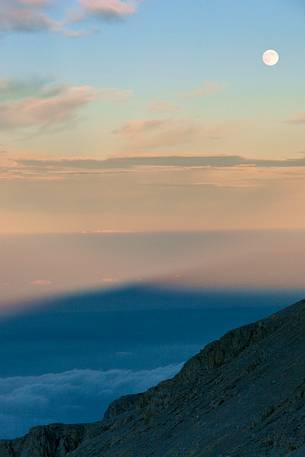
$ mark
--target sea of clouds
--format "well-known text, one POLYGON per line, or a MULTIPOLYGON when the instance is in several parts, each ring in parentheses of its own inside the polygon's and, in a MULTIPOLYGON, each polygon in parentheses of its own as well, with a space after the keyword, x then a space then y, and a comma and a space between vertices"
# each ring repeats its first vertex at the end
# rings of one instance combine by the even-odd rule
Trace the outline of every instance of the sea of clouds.
POLYGON ((107 371, 85 370, 74 370, 61 373, 47 374, 41 376, 17 377, 0 378, 0 438, 14 438, 27 432, 32 426, 60 422, 67 423, 92 422, 101 419, 105 410, 111 401, 123 395, 141 392, 165 379, 172 377, 179 371, 182 365, 171 365, 150 370, 133 371, 129 370, 111 370, 107 371))

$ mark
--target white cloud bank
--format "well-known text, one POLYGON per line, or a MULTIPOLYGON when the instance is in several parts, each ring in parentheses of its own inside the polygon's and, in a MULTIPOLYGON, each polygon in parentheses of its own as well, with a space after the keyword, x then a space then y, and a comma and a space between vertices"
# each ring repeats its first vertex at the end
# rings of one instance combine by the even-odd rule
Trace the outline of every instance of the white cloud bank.
POLYGON ((97 371, 93 370, 76 370, 55 374, 49 374, 33 377, 22 377, 0 378, 0 438, 12 438, 26 433, 30 427, 37 425, 60 422, 66 423, 89 422, 101 419, 105 410, 111 401, 125 394, 141 392, 165 379, 172 377, 179 371, 182 365, 172 365, 149 370, 136 371, 124 370, 97 371))

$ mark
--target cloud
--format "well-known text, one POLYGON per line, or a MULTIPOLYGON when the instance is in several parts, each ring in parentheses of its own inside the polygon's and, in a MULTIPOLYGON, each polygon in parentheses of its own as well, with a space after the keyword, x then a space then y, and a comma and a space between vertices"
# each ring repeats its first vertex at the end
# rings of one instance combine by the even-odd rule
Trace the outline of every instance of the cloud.
POLYGON ((141 0, 79 0, 74 8, 69 11, 65 21, 66 26, 71 27, 65 30, 65 34, 68 36, 75 37, 86 35, 91 33, 90 29, 79 29, 78 26, 93 20, 96 22, 114 22, 121 21, 136 14, 138 10, 138 5, 141 0), (71 29, 72 25, 76 25, 76 28, 71 29))
MULTIPOLYGON (((80 0, 80 5, 82 9, 83 17, 93 16, 98 19, 105 20, 115 20, 124 18, 128 16, 133 15, 137 12, 137 6, 135 2, 118 0, 80 0)), ((80 16, 82 19, 82 14, 80 16)))
POLYGON ((16 129, 43 126, 52 126, 58 124, 62 124, 74 118, 82 108, 95 101, 123 101, 127 100, 131 97, 132 92, 109 88, 103 89, 96 89, 90 86, 61 86, 41 81, 26 81, 2 80, 0 83, 0 129, 16 129))
POLYGON ((52 7, 56 6, 54 0, 1 0, 0 19, 0 33, 32 33, 45 31, 58 32, 70 37, 79 37, 87 34, 89 30, 80 30, 70 29, 69 26, 93 19, 108 21, 122 19, 136 13, 138 8, 138 1, 106 0, 75 0, 67 12, 63 10, 62 13, 63 17, 60 21, 54 18, 52 7))
POLYGON ((160 128, 167 125, 167 121, 156 119, 152 119, 150 120, 138 120, 130 121, 125 124, 119 129, 114 132, 116 133, 125 136, 129 137, 143 133, 149 132, 160 128))
POLYGON ((109 88, 105 89, 101 89, 97 91, 98 99, 102 100, 115 101, 126 101, 130 99, 133 95, 133 92, 130 90, 121 90, 109 88))
POLYGON ((50 2, 47 0, 18 0, 19 3, 23 5, 34 6, 44 6, 48 4, 50 2))
POLYGON ((0 79, 0 102, 7 100, 11 100, 24 98, 41 92, 45 92, 47 87, 49 87, 49 92, 51 81, 44 79, 30 78, 28 79, 0 79))
POLYGON ((126 147, 133 150, 155 150, 180 146, 184 146, 188 144, 205 140, 218 140, 223 138, 228 131, 228 126, 219 124, 211 125, 198 120, 166 118, 168 119, 148 119, 129 121, 113 133, 119 135, 124 142, 126 147))
MULTIPOLYGON (((117 278, 107 277, 105 277, 101 279, 102 283, 105 284, 117 284, 119 283, 119 279, 117 278)), ((101 232, 104 233, 106 232, 101 232)))
POLYGON ((59 31, 61 28, 61 24, 53 19, 44 12, 44 8, 47 4, 47 2, 42 0, 1 0, 0 19, 0 33, 19 32, 27 32, 25 33, 43 31, 59 31))
POLYGON ((288 159, 284 160, 252 159, 239 156, 194 156, 154 155, 152 156, 139 156, 121 157, 98 160, 89 158, 85 159, 76 158, 47 160, 43 159, 17 159, 2 158, 0 169, 0 179, 62 179, 77 176, 88 175, 132 173, 159 171, 189 171, 202 173, 196 179, 192 180, 192 185, 197 186, 210 185, 214 182, 218 186, 228 182, 226 178, 227 174, 222 175, 219 173, 234 173, 233 186, 251 186, 259 180, 276 179, 304 178, 305 168, 305 158, 288 159), (211 179, 206 180, 207 172, 211 179))
MULTIPOLYGON (((248 159, 238 156, 189 156, 185 155, 177 156, 157 156, 120 157, 101 160, 91 159, 69 159, 51 160, 29 159, 22 159, 18 160, 18 164, 34 168, 55 169, 70 169, 95 170, 110 170, 133 169, 139 167, 167 167, 193 168, 212 167, 234 167, 242 165, 253 165, 257 164, 264 166, 265 162, 268 167, 271 162, 262 160, 248 159)), ((305 166, 305 158, 303 159, 296 159, 295 163, 305 166)), ((279 161, 274 162, 285 166, 291 161, 279 161)))
POLYGON ((176 105, 172 103, 164 101, 156 101, 150 104, 149 111, 153 113, 172 113, 180 111, 180 108, 176 105))
MULTIPOLYGON (((4 155, 0 162, 0 180, 39 180, 49 181, 79 178, 94 175, 117 175, 122 174, 126 175, 135 174, 145 176, 159 175, 170 172, 170 182, 175 187, 187 186, 196 187, 212 186, 221 187, 253 187, 268 181, 276 181, 303 180, 305 175, 305 157, 279 160, 247 158, 227 155, 212 156, 162 155, 118 157, 105 159, 79 158, 47 159, 35 159, 11 158, 4 155), (180 180, 179 173, 186 179, 180 180), (186 176, 192 176, 187 183, 186 176), (178 177, 174 179, 172 172, 178 177)), ((168 186, 162 177, 163 187, 168 186)), ((99 233, 100 229, 94 229, 94 232, 99 233)))
POLYGON ((199 98, 214 95, 223 91, 225 87, 221 84, 215 81, 204 81, 199 87, 192 90, 188 92, 183 93, 182 96, 188 98, 199 98))
POLYGON ((77 113, 80 108, 97 99, 97 94, 95 90, 88 86, 72 86, 59 89, 57 93, 45 97, 43 96, 29 97, 16 101, 4 103, 0 104, 0 129, 5 129, 9 128, 13 129, 44 125, 50 125, 59 124, 71 119, 77 113))
POLYGON ((304 125, 305 123, 305 111, 304 113, 300 113, 293 117, 287 121, 289 124, 300 125, 304 125))
POLYGON ((44 287, 52 285, 52 281, 47 279, 38 279, 31 281, 31 285, 40 287, 44 287))
POLYGON ((25 433, 31 427, 36 425, 61 422, 66 423, 91 422, 101 419, 105 410, 111 401, 123 395, 141 392, 165 379, 174 376, 182 365, 171 365, 150 370, 137 371, 125 370, 98 371, 92 370, 74 370, 66 372, 32 377, 22 377, 0 378, 0 422, 1 438, 11 438, 25 433))

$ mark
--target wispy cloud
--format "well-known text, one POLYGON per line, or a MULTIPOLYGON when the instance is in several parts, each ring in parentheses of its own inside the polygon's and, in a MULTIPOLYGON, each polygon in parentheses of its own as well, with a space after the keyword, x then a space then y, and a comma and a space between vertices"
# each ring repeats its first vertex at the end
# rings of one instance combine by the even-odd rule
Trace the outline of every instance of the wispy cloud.
POLYGON ((217 94, 223 91, 224 91, 225 86, 222 84, 216 81, 204 81, 200 86, 189 91, 182 93, 181 95, 186 98, 200 98, 209 96, 217 94))
POLYGON ((111 100, 116 102, 128 100, 131 96, 133 92, 110 88, 98 89, 85 85, 79 86, 59 85, 37 81, 25 81, 27 82, 3 80, 0 83, 0 129, 15 129, 44 126, 52 126, 58 124, 62 124, 74 118, 82 108, 95 101, 111 100))
POLYGON ((290 124, 297 125, 305 125, 305 112, 301 113, 300 113, 294 116, 286 121, 290 124))
POLYGON ((88 30, 76 29, 71 26, 76 24, 89 21, 93 19, 100 21, 110 21, 123 19, 136 13, 138 9, 138 1, 106 0, 75 0, 67 12, 63 10, 63 17, 59 20, 54 16, 52 8, 55 4, 55 0, 1 0, 0 17, 0 33, 32 33, 44 31, 58 32, 70 37, 79 37, 87 34, 88 30))
POLYGON ((38 279, 31 281, 31 285, 37 287, 47 287, 52 285, 52 281, 47 279, 38 279))
POLYGON ((126 101, 130 99, 133 95, 133 91, 131 90, 122 90, 110 88, 106 88, 104 89, 99 89, 97 92, 97 97, 99 100, 118 101, 126 101))
POLYGON ((113 132, 120 136, 127 149, 140 150, 156 150, 186 145, 198 141, 202 141, 207 139, 212 140, 218 140, 223 138, 228 131, 228 126, 218 124, 212 125, 198 120, 166 118, 167 119, 146 119, 129 121, 120 128, 113 132))
POLYGON ((44 11, 48 1, 39 0, 1 0, 0 17, 0 33, 19 32, 23 32, 28 33, 42 31, 60 31, 62 27, 59 22, 55 20, 44 11))
POLYGON ((46 91, 46 87, 50 91, 51 82, 46 79, 33 78, 23 79, 4 79, 0 79, 0 102, 7 100, 19 99, 31 96, 38 93, 42 93, 46 91))
POLYGON ((133 1, 111 0, 80 0, 81 9, 79 18, 84 19, 92 16, 100 20, 107 20, 105 21, 122 19, 128 16, 135 14, 137 11, 137 3, 133 1))
POLYGON ((177 112, 181 110, 178 106, 172 103, 165 101, 160 100, 160 101, 153 101, 149 107, 149 111, 152 113, 173 113, 177 112))
POLYGON ((119 129, 114 132, 118 134, 129 137, 140 134, 153 131, 163 127, 167 125, 167 120, 153 119, 146 120, 136 120, 130 121, 125 124, 119 129))
POLYGON ((73 117, 77 113, 80 108, 97 99, 97 95, 93 88, 86 86, 73 86, 62 88, 55 94, 45 97, 29 97, 21 100, 0 104, 0 128, 22 128, 43 125, 52 125, 65 122, 73 117))

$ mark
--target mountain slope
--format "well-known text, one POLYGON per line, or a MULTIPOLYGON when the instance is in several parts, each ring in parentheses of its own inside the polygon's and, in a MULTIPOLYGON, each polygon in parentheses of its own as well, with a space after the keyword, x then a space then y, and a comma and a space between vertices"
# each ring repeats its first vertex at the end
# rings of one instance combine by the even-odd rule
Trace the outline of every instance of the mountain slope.
POLYGON ((64 426, 58 425, 35 428, 25 437, 11 442, 7 441, 0 442, 0 457, 7 457, 270 457, 305 457, 305 300, 262 321, 231 331, 218 341, 211 343, 187 363, 176 377, 157 386, 142 394, 124 397, 111 404, 102 422, 96 424, 75 426, 64 426))

